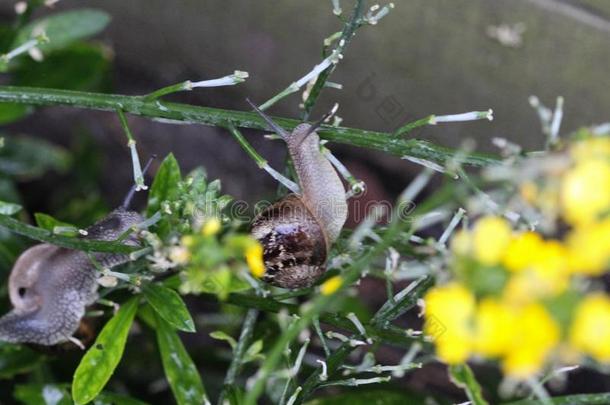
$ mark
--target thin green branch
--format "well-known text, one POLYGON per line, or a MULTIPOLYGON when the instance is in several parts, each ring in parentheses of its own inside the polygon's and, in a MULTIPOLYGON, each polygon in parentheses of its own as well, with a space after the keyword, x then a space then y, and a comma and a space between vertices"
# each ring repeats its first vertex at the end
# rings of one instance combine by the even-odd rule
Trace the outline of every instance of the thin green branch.
MULTIPOLYGON (((277 313, 283 309, 287 310, 290 314, 299 314, 299 305, 282 303, 268 297, 264 298, 255 295, 234 293, 229 295, 225 302, 242 307, 256 309, 264 312, 277 313)), ((373 338, 395 346, 406 348, 410 347, 413 343, 422 341, 419 337, 408 336, 405 330, 394 326, 380 327, 368 324, 364 324, 368 334, 373 338)), ((334 313, 319 313, 319 321, 331 326, 354 333, 359 333, 357 329, 351 321, 344 316, 334 313)), ((217 296, 210 295, 212 298, 217 296)))
MULTIPOLYGON (((236 127, 266 130, 267 125, 256 113, 203 107, 157 100, 147 100, 143 97, 36 88, 5 86, 0 86, 0 102, 7 102, 41 106, 54 106, 61 105, 87 109, 110 111, 122 110, 126 113, 157 119, 192 123, 223 127, 227 127, 232 124, 236 127)), ((393 138, 391 134, 344 127, 334 127, 325 125, 318 131, 322 138, 333 142, 382 151, 399 157, 410 156, 443 164, 452 159, 456 151, 421 140, 411 139, 407 140, 393 138)), ((482 166, 498 163, 498 157, 482 154, 471 154, 465 156, 462 162, 467 165, 482 166)), ((276 122, 287 130, 291 130, 302 121, 292 119, 273 117, 276 122)))
POLYGON ((233 357, 225 378, 222 390, 219 396, 218 403, 219 405, 223 405, 227 391, 234 383, 237 375, 243 364, 243 358, 250 342, 259 312, 257 309, 250 309, 246 314, 238 342, 233 352, 233 357))
MULTIPOLYGON (((364 7, 364 0, 356 0, 351 18, 345 25, 341 33, 341 35, 333 52, 337 55, 342 55, 349 44, 354 35, 356 30, 362 25, 363 21, 364 7)), ((321 92, 330 76, 336 68, 337 64, 332 64, 318 75, 317 79, 304 103, 304 109, 303 120, 308 120, 312 110, 319 97, 321 92)))
POLYGON ((5 215, 0 215, 0 226, 4 227, 16 233, 27 237, 36 240, 67 248, 85 251, 123 253, 129 253, 138 249, 137 247, 129 246, 118 243, 114 241, 99 241, 87 239, 83 239, 54 234, 48 230, 27 224, 5 215))

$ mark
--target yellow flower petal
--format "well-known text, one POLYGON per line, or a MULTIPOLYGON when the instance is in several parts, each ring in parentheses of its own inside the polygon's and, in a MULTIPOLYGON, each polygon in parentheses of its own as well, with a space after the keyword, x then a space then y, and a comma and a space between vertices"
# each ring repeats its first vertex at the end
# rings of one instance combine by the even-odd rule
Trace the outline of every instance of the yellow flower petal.
POLYGON ((475 258, 483 264, 492 266, 499 263, 504 255, 505 250, 511 239, 512 230, 508 222, 500 217, 488 216, 478 220, 473 230, 473 247, 475 258))
POLYGON ((219 219, 215 217, 212 217, 207 220, 202 227, 201 232, 203 236, 210 236, 214 235, 220 231, 221 227, 221 223, 219 219))
POLYGON ((513 325, 511 345, 502 361, 502 368, 507 375, 514 378, 527 378, 541 369, 545 362, 548 354, 555 349, 559 342, 560 336, 560 329, 557 323, 542 305, 535 303, 526 306, 517 312, 513 325))
POLYGON ((543 242, 542 238, 538 233, 532 232, 525 232, 518 235, 511 240, 507 246, 503 260, 504 266, 509 270, 515 272, 523 270, 529 267, 536 260, 543 242))
POLYGON ((607 161, 599 160, 587 160, 578 163, 575 167, 569 170, 565 175, 562 181, 561 192, 561 202, 564 218, 570 223, 576 225, 588 224, 594 221, 602 214, 610 210, 610 165, 607 161))
POLYGON ((573 322, 570 329, 570 342, 576 349, 592 357, 601 362, 610 363, 610 298, 602 294, 596 294, 583 299, 576 309, 573 322))
POLYGON ((321 294, 326 295, 330 295, 337 291, 342 285, 343 284, 343 280, 341 276, 333 276, 327 280, 320 286, 320 290, 321 294))
POLYGON ((265 265, 263 259, 263 248, 260 243, 256 242, 247 247, 245 253, 246 260, 252 274, 259 278, 263 277, 265 273, 265 265))
POLYGON ((475 299, 471 292, 458 283, 451 283, 446 285, 433 288, 424 296, 425 306, 425 314, 424 333, 434 340, 436 347, 436 353, 441 360, 449 364, 455 364, 463 362, 468 358, 472 349, 472 332, 470 326, 475 306, 475 299))

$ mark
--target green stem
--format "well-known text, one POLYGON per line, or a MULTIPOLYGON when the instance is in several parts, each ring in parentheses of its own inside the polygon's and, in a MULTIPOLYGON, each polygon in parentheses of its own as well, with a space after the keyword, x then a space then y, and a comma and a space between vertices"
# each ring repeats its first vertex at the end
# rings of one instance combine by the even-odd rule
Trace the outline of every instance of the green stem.
MULTIPOLYGON (((268 297, 264 298, 255 295, 234 293, 229 295, 226 300, 227 303, 241 307, 257 309, 264 312, 277 313, 283 309, 287 310, 290 314, 299 314, 299 305, 282 303, 268 297)), ((365 328, 370 336, 386 343, 400 347, 407 348, 411 346, 414 342, 420 342, 421 338, 407 336, 404 329, 392 326, 379 327, 369 324, 364 324, 365 328)), ((318 313, 319 320, 326 324, 355 334, 360 333, 351 321, 338 313, 318 313)), ((210 295, 211 299, 217 296, 210 295)))
POLYGON ((397 129, 393 134, 393 136, 398 137, 408 133, 409 132, 417 128, 428 125, 430 124, 431 120, 431 119, 435 116, 431 115, 430 116, 411 122, 410 122, 403 126, 397 129))
POLYGON ((150 101, 158 99, 166 95, 174 93, 183 91, 190 90, 189 85, 189 81, 179 83, 161 88, 143 97, 150 101))
POLYGON ((54 234, 48 230, 27 224, 5 215, 0 215, 0 226, 4 227, 16 233, 27 237, 36 240, 67 248, 92 252, 129 253, 138 249, 137 247, 129 246, 118 243, 115 241, 101 241, 77 238, 54 234))
POLYGON ((254 328, 259 312, 257 309, 250 309, 246 314, 238 342, 233 352, 233 357, 225 378, 222 390, 219 396, 218 403, 219 405, 223 405, 227 391, 231 388, 235 381, 235 379, 243 363, 243 358, 245 354, 252 336, 254 328))
MULTIPOLYGON (((361 26, 364 9, 364 0, 356 0, 351 18, 345 25, 342 31, 336 47, 334 51, 340 54, 344 53, 354 35, 356 30, 361 26)), ((312 88, 310 93, 304 103, 304 109, 303 120, 308 120, 311 112, 321 92, 330 76, 336 68, 337 64, 333 64, 321 72, 312 88)))
MULTIPOLYGON (((114 111, 121 110, 127 113, 146 117, 225 127, 231 124, 236 127, 266 130, 267 126, 263 119, 253 112, 248 112, 220 109, 154 100, 148 100, 143 97, 83 92, 63 90, 7 86, 0 86, 0 102, 7 102, 41 106, 51 106, 62 105, 95 110, 114 111)), ((443 164, 454 156, 456 151, 421 140, 411 139, 407 140, 393 138, 391 134, 344 127, 336 127, 324 125, 318 132, 322 138, 337 143, 378 150, 401 157, 410 156, 443 164)), ((476 166, 485 166, 499 162, 498 158, 490 155, 472 154, 464 157, 463 163, 476 166)), ((287 130, 291 130, 302 122, 298 120, 273 117, 276 122, 287 130)))

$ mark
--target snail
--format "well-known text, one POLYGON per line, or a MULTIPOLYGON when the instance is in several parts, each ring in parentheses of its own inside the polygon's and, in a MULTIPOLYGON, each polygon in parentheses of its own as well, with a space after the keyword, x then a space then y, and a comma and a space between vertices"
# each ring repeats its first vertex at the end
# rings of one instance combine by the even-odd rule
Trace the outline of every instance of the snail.
MULTIPOLYGON (((0 341, 15 343, 28 343, 46 346, 53 346, 70 340, 80 346, 80 342, 71 336, 78 330, 86 308, 97 300, 98 273, 90 257, 84 252, 57 246, 47 243, 42 243, 25 250, 17 259, 11 271, 8 283, 10 299, 13 309, 0 318, 0 341)), ((84 238, 89 240, 114 241, 131 228, 143 221, 142 215, 128 209, 136 187, 132 187, 122 205, 93 225, 86 229, 84 238)), ((105 268, 110 268, 129 261, 129 255, 113 253, 92 253, 95 261, 105 268)), ((131 246, 139 246, 136 235, 129 235, 122 243, 131 246)), ((151 164, 149 160, 143 171, 151 164)))
POLYGON ((286 143, 298 180, 298 192, 289 194, 257 215, 252 222, 251 235, 263 245, 263 260, 266 268, 263 280, 275 286, 291 289, 311 286, 324 272, 329 250, 338 237, 347 217, 347 195, 341 179, 329 161, 320 150, 320 139, 316 131, 329 114, 313 125, 305 123, 299 125, 291 132, 286 131, 248 100, 251 106, 286 143))

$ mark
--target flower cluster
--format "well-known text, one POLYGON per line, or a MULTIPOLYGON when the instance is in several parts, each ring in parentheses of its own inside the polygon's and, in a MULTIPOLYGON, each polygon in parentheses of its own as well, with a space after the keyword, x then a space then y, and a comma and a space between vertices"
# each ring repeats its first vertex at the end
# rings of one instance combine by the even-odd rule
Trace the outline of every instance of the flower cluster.
MULTIPOLYGON (((512 224, 498 216, 482 216, 471 228, 458 231, 452 238, 450 256, 451 280, 430 290, 425 297, 425 333, 434 341, 438 358, 450 364, 462 363, 474 356, 498 360, 505 374, 514 378, 528 378, 550 363, 571 363, 587 357, 602 363, 610 363, 610 297, 604 293, 598 277, 606 271, 610 262, 610 150, 610 138, 588 136, 572 142, 565 150, 550 154, 555 163, 533 176, 515 179, 519 189, 519 198, 532 208, 553 218, 554 227, 529 229, 519 222, 512 224)), ((525 158, 516 164, 526 167, 530 174, 537 158, 525 158)))

